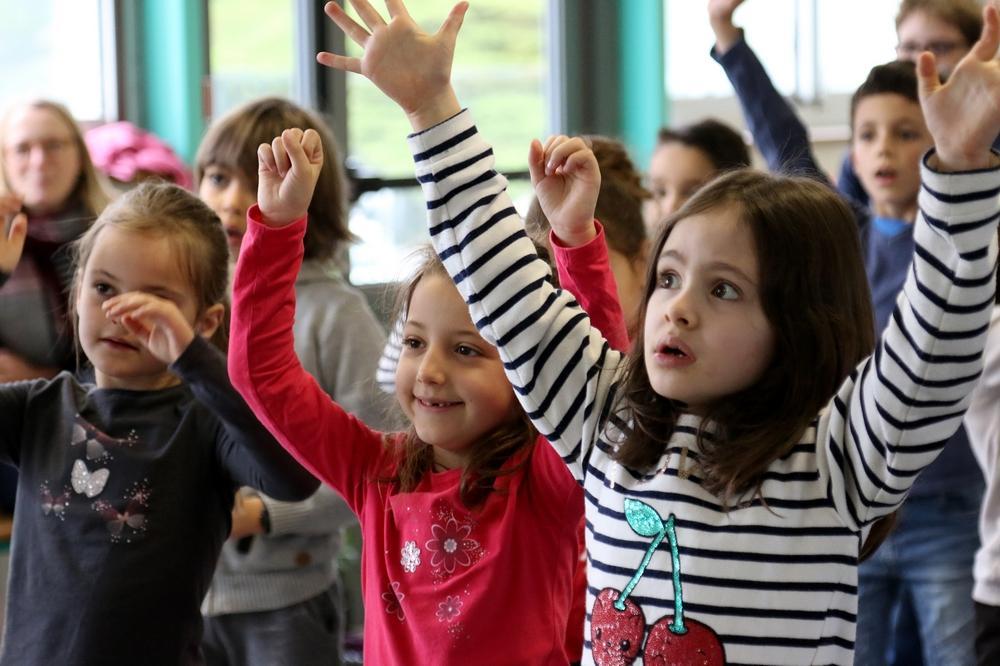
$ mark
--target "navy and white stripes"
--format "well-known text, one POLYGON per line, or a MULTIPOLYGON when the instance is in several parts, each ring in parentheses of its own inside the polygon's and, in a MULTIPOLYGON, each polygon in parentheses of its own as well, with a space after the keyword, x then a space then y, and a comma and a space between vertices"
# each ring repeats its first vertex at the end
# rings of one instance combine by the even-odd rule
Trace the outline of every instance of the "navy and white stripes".
MULTIPOLYGON (((877 354, 858 367, 791 453, 771 465, 761 490, 766 502, 748 501, 727 512, 700 484, 697 466, 696 417, 683 416, 653 474, 624 469, 609 457, 616 440, 606 426, 623 355, 609 348, 570 295, 554 289, 506 194, 506 180, 493 171, 492 152, 476 132, 469 113, 465 112, 410 139, 418 174, 427 198, 434 245, 460 290, 483 337, 497 345, 521 403, 585 488, 589 566, 588 610, 602 588, 624 589, 652 542, 632 531, 624 516, 624 498, 636 498, 654 508, 664 520, 674 514, 686 614, 712 628, 722 640, 730 664, 851 664, 856 616, 857 556, 863 527, 894 509, 905 497, 918 472, 930 463, 959 424, 981 367, 981 353, 993 303, 1000 168, 959 175, 939 174, 924 166, 914 265, 877 354)), ((671 554, 665 543, 658 548, 630 598, 642 607, 647 627, 674 613, 671 554)))

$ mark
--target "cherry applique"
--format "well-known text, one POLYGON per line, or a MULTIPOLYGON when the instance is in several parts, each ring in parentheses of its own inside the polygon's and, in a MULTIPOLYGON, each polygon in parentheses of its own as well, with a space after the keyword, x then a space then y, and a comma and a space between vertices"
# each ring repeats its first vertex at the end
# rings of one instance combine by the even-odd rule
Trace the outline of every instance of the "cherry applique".
POLYGON ((715 632, 705 624, 692 620, 685 621, 683 610, 683 594, 680 576, 680 558, 675 529, 675 518, 672 513, 664 522, 654 508, 643 502, 628 498, 624 501, 626 519, 633 531, 640 535, 654 538, 637 570, 621 593, 611 588, 605 588, 598 594, 591 616, 591 640, 594 659, 599 666, 626 666, 635 660, 644 634, 645 620, 642 608, 627 599, 643 575, 653 554, 666 537, 671 551, 675 614, 659 619, 651 629, 643 653, 644 664, 669 666, 725 666, 724 647, 715 632))

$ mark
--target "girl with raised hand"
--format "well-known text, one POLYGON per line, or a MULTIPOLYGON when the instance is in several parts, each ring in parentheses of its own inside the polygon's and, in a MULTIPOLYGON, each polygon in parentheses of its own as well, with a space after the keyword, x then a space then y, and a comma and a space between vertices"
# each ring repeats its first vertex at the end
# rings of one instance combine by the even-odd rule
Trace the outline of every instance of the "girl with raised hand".
MULTIPOLYGON (((495 341, 521 404, 586 488, 589 601, 586 657, 600 664, 685 663, 851 664, 855 631, 857 559, 866 528, 901 504, 910 485, 958 426, 982 367, 981 356, 995 288, 1000 162, 989 147, 1000 128, 1000 64, 991 60, 1000 42, 997 9, 987 8, 984 36, 944 86, 937 82, 932 55, 920 58, 921 100, 937 148, 925 157, 914 267, 894 315, 871 357, 870 308, 853 216, 835 194, 814 182, 742 171, 723 177, 699 192, 662 232, 653 247, 641 333, 628 357, 610 350, 568 296, 552 290, 505 192, 505 180, 492 170, 492 154, 459 104, 449 81, 455 39, 467 5, 459 3, 436 35, 421 33, 399 0, 388 1, 388 23, 365 0, 352 0, 367 30, 330 2, 326 12, 365 52, 360 59, 320 53, 319 62, 367 76, 406 112, 416 133, 410 139, 431 217, 431 236, 486 340, 495 341)), ((592 164, 585 149, 567 142, 542 159, 533 179, 561 239, 571 246, 594 237, 592 164)))
MULTIPOLYGON (((582 491, 551 447, 537 443, 538 435, 518 405, 497 351, 479 336, 459 293, 431 251, 400 295, 403 313, 402 350, 395 378, 396 399, 412 426, 406 433, 381 433, 373 430, 329 399, 302 367, 293 347, 294 282, 302 256, 308 206, 324 155, 316 132, 289 129, 259 149, 258 204, 250 210, 235 279, 230 375, 260 419, 299 460, 344 497, 361 522, 363 540, 362 575, 366 612, 364 647, 366 662, 385 664, 567 664, 565 641, 579 550, 578 539, 583 510, 582 491)), ((619 308, 616 322, 604 323, 624 328, 619 308)))
MULTIPOLYGON (((20 469, 10 566, 7 618, 0 664, 201 664, 199 606, 228 533, 235 487, 246 484, 285 500, 301 500, 314 492, 317 482, 277 445, 228 383, 224 357, 210 342, 225 346, 227 277, 226 240, 217 216, 191 194, 175 186, 145 184, 110 205, 78 242, 70 305, 79 344, 94 369, 95 384, 82 384, 66 371, 52 379, 0 384, 0 459, 20 469)), ((24 219, 17 219, 8 238, 0 243, 0 270, 8 274, 18 258, 24 219)))

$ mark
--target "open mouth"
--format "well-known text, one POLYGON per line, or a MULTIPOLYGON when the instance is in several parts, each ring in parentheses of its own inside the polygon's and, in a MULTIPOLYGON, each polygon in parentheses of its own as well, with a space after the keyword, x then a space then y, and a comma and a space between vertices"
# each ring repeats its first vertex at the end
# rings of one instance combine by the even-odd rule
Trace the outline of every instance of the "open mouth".
POLYGON ((680 358, 687 358, 690 356, 684 350, 678 347, 668 346, 670 345, 663 345, 658 351, 658 353, 675 357, 680 358))
POLYGON ((875 176, 878 181, 883 182, 887 182, 892 181, 896 179, 898 174, 896 170, 886 167, 884 167, 879 169, 875 172, 875 176))
POLYGON ((119 338, 101 338, 100 342, 104 343, 114 348, 132 350, 138 351, 138 347, 119 338))
POLYGON ((460 401, 454 401, 436 400, 417 398, 417 401, 422 407, 430 409, 445 409, 457 406, 463 403, 460 401))

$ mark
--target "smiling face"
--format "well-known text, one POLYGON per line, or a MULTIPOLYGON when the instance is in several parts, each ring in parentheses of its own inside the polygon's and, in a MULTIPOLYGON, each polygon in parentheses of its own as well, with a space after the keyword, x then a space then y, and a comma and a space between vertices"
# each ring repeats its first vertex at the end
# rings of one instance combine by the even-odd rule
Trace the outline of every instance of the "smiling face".
POLYGON ((11 190, 21 198, 25 207, 34 214, 46 214, 56 212, 65 206, 81 176, 83 160, 78 147, 74 128, 68 126, 53 110, 42 107, 27 106, 12 113, 5 124, 3 154, 6 176, 11 190))
POLYGON ((76 296, 79 341, 84 352, 95 368, 96 384, 101 388, 123 388, 135 390, 152 390, 178 384, 179 380, 167 370, 165 365, 154 357, 119 324, 108 319, 101 307, 106 300, 116 295, 132 291, 147 292, 173 302, 192 326, 197 328, 198 304, 196 295, 177 257, 176 250, 167 235, 128 231, 109 225, 100 229, 83 271, 76 296))
POLYGON ((656 284, 647 304, 644 328, 644 361, 650 384, 657 394, 686 404, 689 411, 702 412, 719 399, 748 388, 760 378, 771 361, 775 346, 773 329, 764 312, 759 291, 760 274, 753 236, 735 206, 729 205, 686 217, 674 225, 656 261, 656 284))
POLYGON ((247 227, 246 213, 256 202, 256 193, 236 169, 219 165, 210 165, 206 168, 199 184, 198 196, 219 216, 226 234, 231 256, 234 260, 238 258, 240 246, 247 227))
POLYGON ((869 95, 859 100, 854 111, 851 151, 854 168, 864 188, 869 194, 874 212, 880 216, 911 221, 915 218, 917 197, 920 185, 920 159, 934 143, 926 126, 919 104, 899 94, 885 93, 869 95))
POLYGON ((403 411, 413 424, 419 438, 434 448, 435 463, 450 469, 464 466, 474 446, 487 434, 514 417, 518 406, 497 351, 480 336, 470 318, 466 305, 451 280, 445 275, 430 273, 420 278, 411 295, 403 331, 403 343, 396 376, 396 397, 403 411))

